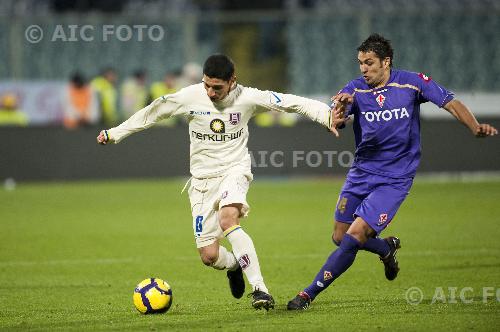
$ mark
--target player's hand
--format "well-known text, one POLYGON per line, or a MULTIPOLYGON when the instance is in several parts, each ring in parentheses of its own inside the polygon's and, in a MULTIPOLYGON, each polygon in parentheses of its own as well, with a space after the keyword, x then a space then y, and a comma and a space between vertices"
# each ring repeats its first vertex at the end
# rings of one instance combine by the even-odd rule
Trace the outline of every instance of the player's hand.
POLYGON ((108 131, 106 130, 102 130, 97 137, 97 143, 102 145, 106 145, 108 143, 113 142, 112 138, 110 136, 108 131))
POLYGON ((333 107, 330 111, 330 131, 337 137, 339 137, 339 133, 337 129, 338 128, 345 122, 345 118, 343 116, 339 116, 339 111, 334 109, 333 107))
POLYGON ((479 124, 476 128, 474 133, 476 137, 482 137, 493 136, 498 134, 498 130, 494 127, 488 124, 479 124))
POLYGON ((338 128, 345 123, 346 119, 345 117, 345 113, 347 105, 353 103, 353 96, 347 93, 340 93, 331 98, 332 104, 331 114, 330 131, 337 137, 339 137, 339 133, 337 129, 338 128))
POLYGON ((348 104, 352 104, 354 100, 353 95, 352 95, 348 93, 339 93, 331 98, 331 101, 336 105, 342 106, 345 110, 345 108, 348 104))

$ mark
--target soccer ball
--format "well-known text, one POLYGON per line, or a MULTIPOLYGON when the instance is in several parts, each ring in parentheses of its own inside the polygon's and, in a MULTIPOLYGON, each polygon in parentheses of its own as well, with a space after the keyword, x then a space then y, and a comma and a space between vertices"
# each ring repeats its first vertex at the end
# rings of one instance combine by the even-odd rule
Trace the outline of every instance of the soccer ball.
POLYGON ((169 310, 172 303, 172 291, 168 283, 158 278, 148 278, 139 283, 134 290, 133 299, 134 304, 138 311, 144 314, 155 313, 163 313, 169 310))

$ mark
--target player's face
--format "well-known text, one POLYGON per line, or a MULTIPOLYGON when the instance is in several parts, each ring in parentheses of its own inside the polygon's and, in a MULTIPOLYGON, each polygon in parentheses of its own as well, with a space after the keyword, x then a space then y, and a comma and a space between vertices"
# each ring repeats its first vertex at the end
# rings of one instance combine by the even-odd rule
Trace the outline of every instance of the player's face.
POLYGON ((375 88, 384 86, 387 82, 389 78, 390 74, 390 58, 386 58, 382 60, 373 52, 371 51, 369 52, 358 52, 358 60, 361 72, 365 80, 368 85, 375 88))
POLYGON ((221 101, 223 99, 230 93, 231 88, 235 81, 235 77, 234 76, 228 81, 216 78, 211 78, 205 75, 204 75, 202 80, 206 91, 208 96, 211 100, 213 102, 221 101))

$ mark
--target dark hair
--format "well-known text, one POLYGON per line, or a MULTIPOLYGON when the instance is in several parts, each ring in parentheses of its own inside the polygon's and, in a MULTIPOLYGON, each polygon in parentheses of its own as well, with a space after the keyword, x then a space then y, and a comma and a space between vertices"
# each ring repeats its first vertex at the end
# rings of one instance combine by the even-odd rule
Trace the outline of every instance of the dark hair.
POLYGON ((109 66, 101 68, 100 73, 100 75, 105 75, 109 73, 113 73, 116 74, 116 72, 115 68, 111 66, 109 66))
POLYGON ((390 65, 392 68, 393 60, 393 49, 390 40, 386 39, 382 36, 376 33, 374 33, 367 38, 357 49, 360 52, 366 53, 371 51, 374 52, 381 61, 389 56, 390 59, 390 65))
POLYGON ((138 69, 133 72, 133 77, 137 79, 145 79, 146 75, 146 71, 143 69, 138 69))
POLYGON ((225 55, 221 54, 215 54, 208 57, 204 64, 203 69, 203 74, 211 78, 221 79, 225 81, 229 81, 234 74, 234 63, 230 58, 225 55))
POLYGON ((79 72, 75 72, 73 73, 72 73, 70 78, 70 82, 78 88, 79 88, 83 87, 86 83, 86 80, 84 76, 79 72))

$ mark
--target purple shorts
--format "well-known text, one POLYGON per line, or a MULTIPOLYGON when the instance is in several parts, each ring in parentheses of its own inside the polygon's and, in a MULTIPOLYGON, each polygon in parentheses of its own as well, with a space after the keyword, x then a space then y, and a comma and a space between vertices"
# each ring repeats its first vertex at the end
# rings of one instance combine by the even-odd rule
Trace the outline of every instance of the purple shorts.
POLYGON ((366 172, 354 167, 350 169, 338 200, 335 213, 335 220, 341 222, 351 224, 358 216, 368 223, 373 230, 378 234, 387 227, 394 217, 400 206, 408 194, 413 182, 413 178, 397 179, 378 175, 366 172))

